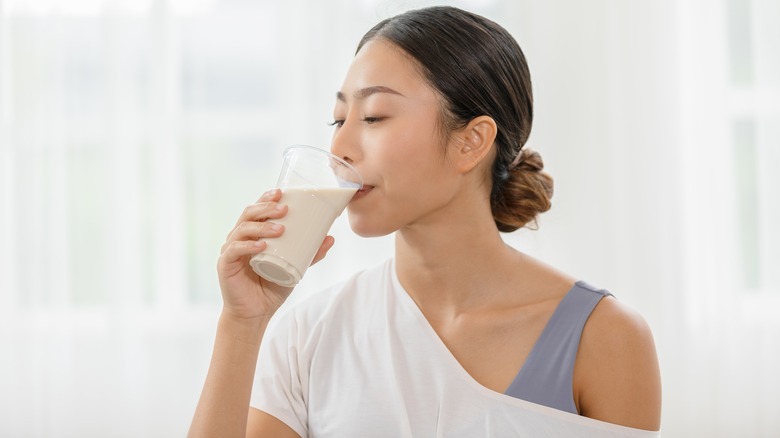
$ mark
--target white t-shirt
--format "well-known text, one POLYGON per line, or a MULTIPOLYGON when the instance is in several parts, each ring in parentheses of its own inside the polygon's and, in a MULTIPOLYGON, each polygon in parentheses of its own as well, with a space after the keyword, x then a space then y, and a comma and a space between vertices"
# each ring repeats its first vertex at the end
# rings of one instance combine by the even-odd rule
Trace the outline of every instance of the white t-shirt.
POLYGON ((656 437, 660 434, 599 421, 529 402, 488 389, 473 379, 454 358, 397 279, 393 258, 378 266, 357 274, 345 282, 314 295, 297 304, 279 319, 266 333, 261 346, 250 406, 266 412, 281 420, 303 437, 389 437, 656 437))

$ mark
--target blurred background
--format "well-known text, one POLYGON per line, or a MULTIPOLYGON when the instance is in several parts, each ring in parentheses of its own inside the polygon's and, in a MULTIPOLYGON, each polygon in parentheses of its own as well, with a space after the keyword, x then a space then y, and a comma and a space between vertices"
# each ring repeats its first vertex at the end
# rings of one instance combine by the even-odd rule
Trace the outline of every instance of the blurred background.
MULTIPOLYGON (((207 371, 221 300, 214 269, 220 246, 243 208, 275 183, 283 147, 297 142, 329 148, 334 99, 361 35, 382 18, 434 2, 359 0, 0 0, 0 437, 164 437, 185 436, 207 371)), ((464 0, 448 2, 497 20, 516 37, 528 58, 534 83, 536 119, 529 146, 540 151, 557 184, 553 209, 540 218, 538 231, 523 230, 504 236, 512 245, 593 284, 608 289, 645 316, 655 333, 664 381, 663 433, 667 437, 780 437, 776 400, 780 387, 780 147, 780 4, 775 0, 556 0, 464 0)), ((392 237, 360 240, 350 232, 345 215, 333 226, 337 244, 323 263, 311 269, 291 299, 296 300, 392 255, 392 237)))

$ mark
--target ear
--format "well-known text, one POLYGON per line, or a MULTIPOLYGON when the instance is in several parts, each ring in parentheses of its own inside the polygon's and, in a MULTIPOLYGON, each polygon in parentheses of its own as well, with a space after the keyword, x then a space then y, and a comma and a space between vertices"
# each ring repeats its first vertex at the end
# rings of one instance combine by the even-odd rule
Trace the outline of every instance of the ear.
POLYGON ((458 141, 454 155, 455 163, 458 171, 462 173, 466 173, 470 171, 486 158, 493 149, 495 140, 497 133, 497 126, 495 122, 491 117, 482 115, 470 121, 468 125, 460 130, 457 136, 458 141))

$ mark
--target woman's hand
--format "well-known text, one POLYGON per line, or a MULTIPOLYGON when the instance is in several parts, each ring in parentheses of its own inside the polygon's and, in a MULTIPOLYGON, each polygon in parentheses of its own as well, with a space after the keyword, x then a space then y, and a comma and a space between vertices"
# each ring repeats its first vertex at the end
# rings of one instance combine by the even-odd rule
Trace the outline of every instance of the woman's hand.
MULTIPOLYGON (((266 247, 265 240, 278 237, 284 232, 284 226, 274 223, 273 219, 281 218, 287 214, 287 205, 280 203, 281 192, 278 188, 264 194, 256 203, 246 207, 222 247, 217 266, 220 286, 223 298, 223 312, 229 316, 243 319, 270 318, 292 292, 293 288, 280 286, 264 279, 256 274, 248 263, 252 256, 263 251, 266 247)), ((326 236, 312 263, 322 260, 335 241, 332 236, 326 236)))

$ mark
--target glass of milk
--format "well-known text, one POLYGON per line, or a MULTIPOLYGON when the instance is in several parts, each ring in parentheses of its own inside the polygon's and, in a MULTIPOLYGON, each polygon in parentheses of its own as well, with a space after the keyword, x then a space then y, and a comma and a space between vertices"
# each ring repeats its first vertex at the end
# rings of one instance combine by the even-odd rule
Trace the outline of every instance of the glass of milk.
POLYGON ((362 178, 352 166, 342 159, 323 150, 311 146, 295 145, 285 149, 283 163, 277 186, 282 192, 281 203, 288 205, 288 213, 283 217, 272 221, 286 226, 281 237, 266 240, 267 246, 264 251, 252 257, 250 264, 255 272, 262 277, 281 286, 292 287, 298 283, 311 263, 328 231, 337 217, 341 214, 358 189, 362 188, 362 178))

